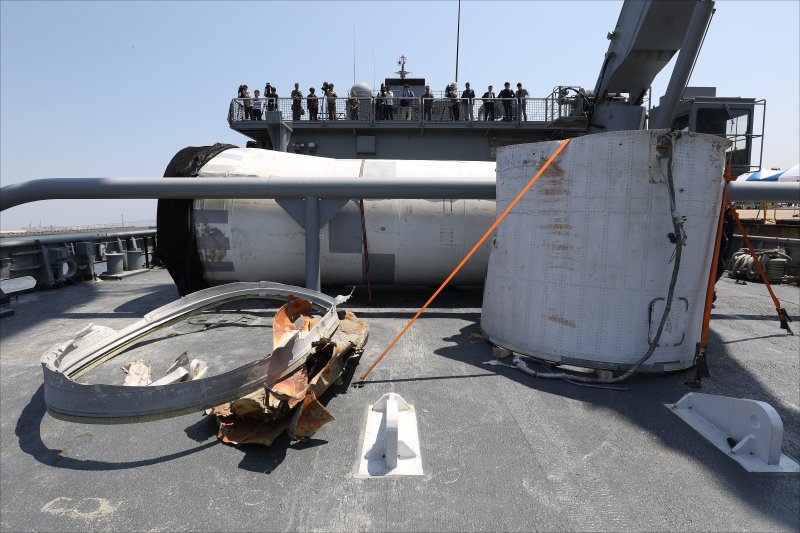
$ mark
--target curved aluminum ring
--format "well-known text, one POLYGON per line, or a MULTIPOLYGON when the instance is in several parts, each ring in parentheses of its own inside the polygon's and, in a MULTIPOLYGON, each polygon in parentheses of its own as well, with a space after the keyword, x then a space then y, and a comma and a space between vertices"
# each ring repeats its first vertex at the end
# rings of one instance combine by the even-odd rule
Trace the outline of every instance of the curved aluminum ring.
POLYGON ((73 340, 45 354, 41 359, 44 375, 44 396, 48 412, 56 418, 87 423, 127 423, 161 419, 197 411, 230 401, 250 393, 265 385, 278 380, 296 368, 312 349, 312 343, 324 337, 329 337, 340 326, 336 306, 344 300, 304 288, 268 282, 240 282, 213 287, 193 293, 149 313, 141 320, 118 332, 107 328, 87 329, 73 340), (227 372, 198 380, 158 386, 128 386, 101 384, 79 384, 72 379, 128 349, 153 332, 206 309, 228 301, 247 298, 284 299, 291 295, 305 299, 326 311, 323 317, 304 337, 292 336, 285 345, 273 350, 272 354, 227 372))

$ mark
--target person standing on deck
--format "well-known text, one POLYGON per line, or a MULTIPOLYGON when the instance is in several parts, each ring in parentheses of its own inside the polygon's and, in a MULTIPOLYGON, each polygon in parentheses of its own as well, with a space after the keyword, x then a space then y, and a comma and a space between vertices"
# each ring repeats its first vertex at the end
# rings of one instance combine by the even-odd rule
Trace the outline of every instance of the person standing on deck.
POLYGON ((275 86, 274 85, 271 89, 271 94, 269 95, 270 97, 268 101, 268 106, 271 102, 272 107, 271 111, 277 111, 279 110, 278 103, 278 98, 277 90, 275 86))
POLYGON ((465 89, 462 93, 461 97, 462 99, 462 103, 465 108, 465 120, 472 121, 474 120, 473 109, 475 94, 474 90, 471 89, 469 81, 465 85, 465 89))
POLYGON ((384 100, 385 108, 385 116, 386 120, 394 120, 393 112, 394 96, 390 86, 387 86, 384 100))
POLYGON ((292 103, 292 121, 299 121, 303 113, 302 104, 303 95, 299 88, 299 83, 294 83, 294 89, 291 93, 292 103))
POLYGON ((328 111, 328 116, 329 120, 336 120, 337 116, 336 105, 337 95, 334 89, 334 84, 328 84, 328 90, 326 94, 326 100, 328 111))
POLYGON ((309 120, 316 121, 318 120, 319 99, 315 93, 315 88, 311 87, 309 90, 309 93, 307 97, 307 106, 309 113, 309 120))
POLYGON ((433 108, 434 96, 430 90, 430 86, 426 86, 424 94, 422 95, 423 107, 423 120, 432 120, 432 112, 433 108))
POLYGON ((404 119, 408 121, 412 119, 413 102, 414 94, 410 88, 410 84, 405 84, 401 99, 400 105, 403 109, 403 115, 404 119))
POLYGON ((359 120, 359 101, 355 90, 351 90, 350 96, 347 101, 349 116, 350 120, 359 120))
POLYGON ((249 91, 247 85, 242 86, 242 93, 241 95, 244 108, 245 120, 252 120, 252 102, 249 91))
POLYGON ((527 90, 523 88, 521 82, 517 82, 517 90, 515 94, 518 103, 518 107, 521 111, 522 120, 527 121, 527 112, 526 108, 527 100, 529 94, 527 90))
POLYGON ((375 115, 377 120, 385 120, 385 101, 384 103, 385 95, 385 85, 382 83, 378 92, 375 99, 375 115))
POLYGON ((493 91, 493 86, 489 85, 486 93, 482 97, 484 101, 483 106, 484 104, 485 113, 484 117, 486 121, 494 121, 496 117, 495 116, 495 94, 493 91))
POLYGON ((515 99, 515 94, 510 88, 510 82, 504 82, 504 89, 497 96, 502 99, 503 108, 504 112, 503 121, 512 121, 512 100, 515 99))
POLYGON ((256 120, 258 121, 262 120, 263 107, 264 103, 263 99, 260 98, 260 90, 255 90, 252 105, 252 120, 256 120))
POLYGON ((459 105, 460 107, 458 96, 456 83, 453 83, 447 87, 445 97, 450 100, 450 106, 451 116, 452 120, 458 121, 460 116, 459 109, 459 105))

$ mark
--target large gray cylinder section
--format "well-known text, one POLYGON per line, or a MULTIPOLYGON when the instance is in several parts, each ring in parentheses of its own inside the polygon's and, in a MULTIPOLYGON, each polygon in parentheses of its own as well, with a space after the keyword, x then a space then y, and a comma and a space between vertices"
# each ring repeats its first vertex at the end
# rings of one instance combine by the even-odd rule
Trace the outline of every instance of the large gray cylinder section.
MULTIPOLYGON (((495 344, 546 360, 592 368, 629 369, 647 350, 662 317, 673 268, 675 247, 667 236, 673 232, 667 181, 667 160, 658 157, 659 137, 666 130, 601 133, 573 139, 500 226, 490 255, 481 320, 482 333, 495 344)), ((654 372, 687 368, 693 364, 695 344, 699 340, 705 296, 722 197, 724 153, 729 141, 718 137, 683 132, 675 141, 672 162, 678 215, 685 218, 686 241, 671 310, 657 349, 640 370, 654 372)), ((503 210, 558 147, 558 141, 506 147, 498 150, 498 208, 503 210)))
MULTIPOLYGON (((492 200, 441 199, 437 200, 364 200, 370 276, 372 284, 438 284, 446 277, 494 221, 495 207, 492 200)), ((305 230, 281 205, 291 208, 292 200, 207 200, 194 201, 194 225, 198 249, 206 280, 213 284, 226 282, 267 280, 290 284, 305 284, 305 230)), ((341 160, 253 149, 231 149, 220 154, 202 168, 198 177, 295 177, 322 176, 358 178, 443 177, 481 178, 494 174, 495 166, 492 162, 413 161, 399 160, 341 160)), ((364 266, 362 228, 358 198, 348 202, 319 230, 321 284, 361 284, 367 281, 364 266)), ((456 284, 480 284, 484 282, 489 251, 487 242, 452 282, 456 284)), ((304 200, 294 200, 293 214, 297 217, 305 212, 304 200)), ((320 216, 325 217, 326 208, 320 207, 320 216)))

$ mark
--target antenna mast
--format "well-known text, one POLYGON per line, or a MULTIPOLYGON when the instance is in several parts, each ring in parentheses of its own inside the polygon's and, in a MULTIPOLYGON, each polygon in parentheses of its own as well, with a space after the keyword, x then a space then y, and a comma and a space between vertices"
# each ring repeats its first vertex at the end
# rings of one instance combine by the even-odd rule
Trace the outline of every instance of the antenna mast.
POLYGON ((458 80, 458 73, 459 55, 460 33, 460 10, 461 0, 458 0, 458 5, 457 28, 457 36, 456 57, 455 78, 454 80, 457 84, 458 80))
POLYGON ((356 29, 354 25, 353 32, 353 84, 357 83, 356 82, 356 29))
POLYGON ((395 72, 400 76, 401 79, 405 79, 406 75, 412 73, 410 72, 405 70, 406 59, 408 59, 403 55, 402 54, 396 63, 400 66, 400 70, 395 72))

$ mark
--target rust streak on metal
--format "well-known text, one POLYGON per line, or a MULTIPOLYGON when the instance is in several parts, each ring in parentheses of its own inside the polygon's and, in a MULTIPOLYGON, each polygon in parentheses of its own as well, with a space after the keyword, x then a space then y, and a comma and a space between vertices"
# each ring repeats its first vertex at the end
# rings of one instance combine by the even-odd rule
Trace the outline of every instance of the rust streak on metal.
POLYGON ((555 315, 551 315, 547 317, 548 319, 566 326, 570 327, 575 328, 576 326, 575 322, 571 321, 559 316, 555 315))
POLYGON ((567 196, 570 194, 570 190, 568 188, 561 186, 554 187, 548 187, 540 188, 539 193, 544 196, 567 196))
MULTIPOLYGON (((542 174, 544 176, 561 176, 564 172, 557 161, 553 161, 550 166, 546 168, 542 174)), ((540 169, 547 163, 547 158, 541 155, 537 168, 540 169)))

